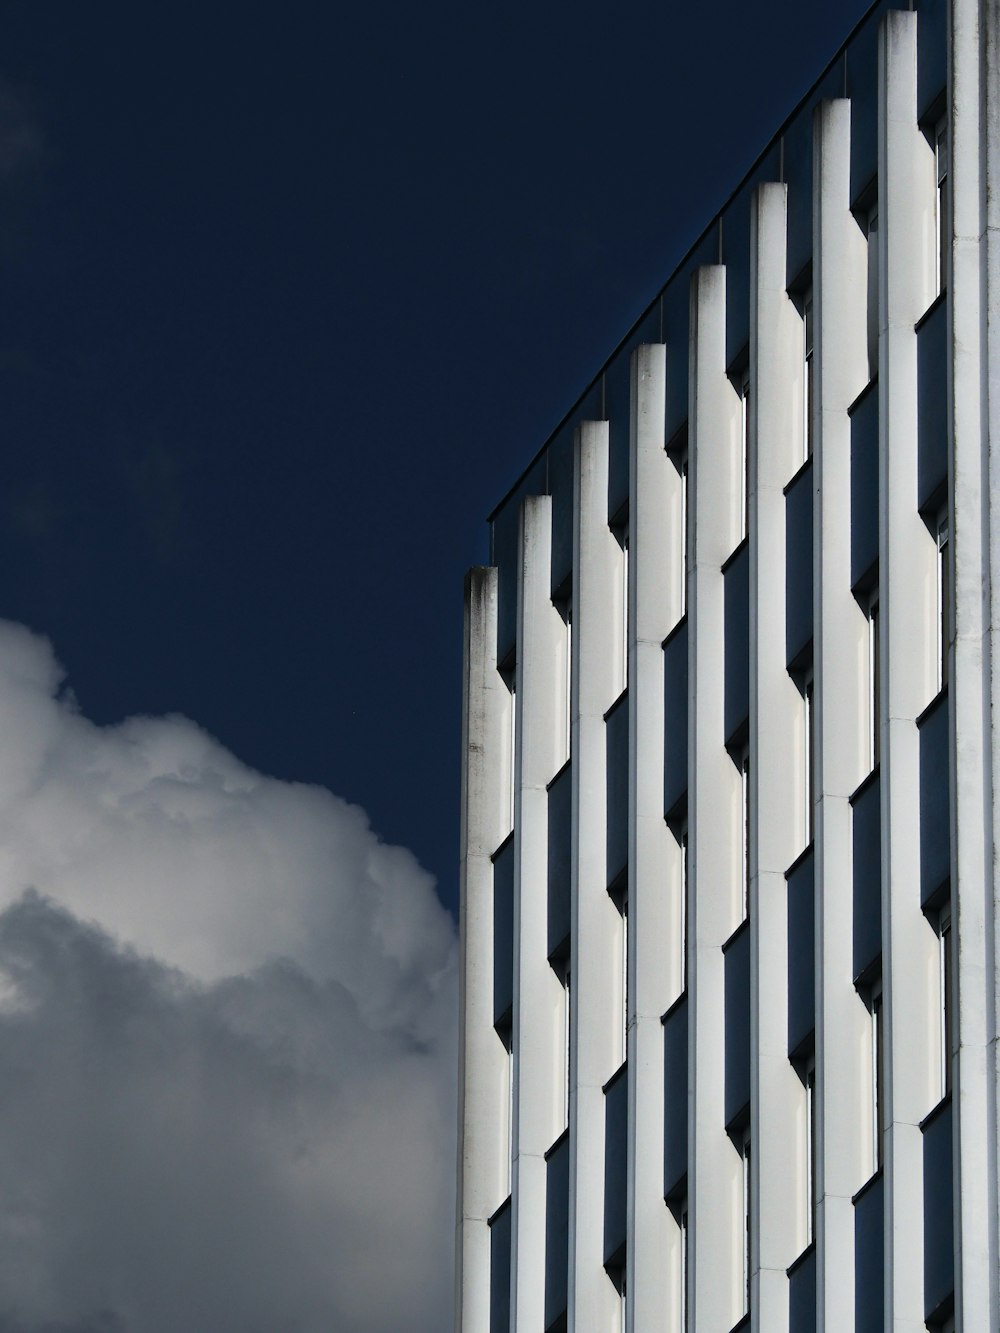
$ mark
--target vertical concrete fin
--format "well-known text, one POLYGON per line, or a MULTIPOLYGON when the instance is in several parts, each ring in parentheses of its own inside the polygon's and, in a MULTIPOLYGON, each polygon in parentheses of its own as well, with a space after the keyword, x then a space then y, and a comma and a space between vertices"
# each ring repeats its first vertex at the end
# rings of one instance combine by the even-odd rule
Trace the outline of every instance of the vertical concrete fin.
POLYGON ((607 523, 609 435, 607 422, 584 422, 577 431, 574 466, 574 609, 572 647, 572 701, 571 1024, 569 1259, 568 1326, 571 1333, 613 1326, 619 1297, 603 1268, 605 1111, 603 1087, 617 1069, 621 1058, 620 974, 621 918, 606 889, 607 771, 604 715, 621 690, 621 638, 622 552, 607 523))
POLYGON ((507 1145, 497 1130, 497 1107, 506 1103, 507 1055, 493 1027, 493 870, 491 856, 506 834, 509 809, 508 775, 498 761, 510 731, 511 695, 496 670, 498 577, 496 568, 476 568, 467 575, 465 587, 464 662, 463 682, 460 877, 460 1008, 458 1190, 456 1263, 456 1327, 459 1333, 490 1333, 490 1250, 489 1217, 503 1201, 507 1186, 507 1145))
POLYGON ((809 824, 806 814, 804 701, 786 668, 786 561, 784 488, 804 462, 807 439, 804 416, 805 343, 804 318, 785 288, 787 186, 775 183, 757 187, 751 215, 749 479, 750 781, 749 843, 751 1147, 751 1306, 753 1330, 787 1331, 789 1314, 787 1269, 805 1247, 805 1093, 787 1055, 788 1007, 787 922, 785 871, 807 845, 809 824))
POLYGON ((688 1311, 692 1328, 731 1328, 743 1312, 741 1165, 737 1151, 725 1135, 725 1068, 718 1055, 725 1049, 725 976, 722 946, 740 922, 740 777, 724 746, 724 587, 722 566, 737 544, 738 479, 736 465, 741 402, 725 372, 725 268, 717 265, 698 268, 692 279, 689 357, 689 637, 689 844, 688 867, 689 1008, 689 1192, 688 1311))
POLYGON ((671 589, 675 586, 676 528, 681 478, 665 453, 666 348, 658 344, 639 347, 633 355, 630 441, 628 709, 629 713, 628 988, 628 1058, 629 1134, 627 1198, 628 1238, 626 1267, 627 1333, 671 1325, 671 1277, 676 1281, 678 1236, 663 1199, 664 1084, 662 1015, 678 991, 675 941, 678 924, 679 849, 663 818, 664 718, 663 640, 671 626, 671 589))
POLYGON ((998 788, 997 704, 1000 689, 993 647, 996 590, 1000 584, 1000 538, 994 525, 1000 494, 1000 469, 992 447, 1000 432, 1000 192, 997 161, 1000 150, 1000 7, 977 0, 954 0, 950 7, 948 98, 950 245, 945 280, 950 296, 948 395, 950 428, 949 529, 954 558, 954 623, 950 628, 951 813, 952 943, 957 959, 957 1028, 951 1059, 955 1068, 954 1150, 956 1315, 959 1328, 998 1327, 1000 1320, 997 1088, 1000 1078, 997 1062, 996 877, 993 842, 998 788))
POLYGON ((851 105, 847 98, 821 102, 814 116, 813 189, 813 284, 815 399, 813 550, 814 554, 815 782, 818 798, 815 815, 814 890, 815 909, 817 1329, 829 1333, 854 1326, 854 1196, 872 1172, 870 1127, 857 1112, 872 1103, 866 1064, 856 1057, 869 1037, 869 1015, 853 986, 852 835, 851 796, 869 770, 868 731, 868 643, 866 618, 851 591, 851 405, 867 385, 867 240, 850 212, 851 105))
POLYGON ((889 10, 879 31, 879 531, 881 686, 882 985, 885 1038, 884 1159, 885 1323, 893 1330, 924 1329, 923 1140, 920 1124, 940 1097, 938 1067, 928 1035, 936 1026, 937 940, 920 904, 920 752, 917 719, 935 695, 935 542, 917 510, 917 342, 915 326, 933 298, 933 218, 935 187, 933 150, 916 122, 916 12, 889 10))
POLYGON ((517 612, 516 725, 516 773, 514 839, 514 984, 513 1009, 514 1111, 513 1133, 511 1310, 515 1328, 544 1327, 546 1183, 545 1154, 562 1130, 561 1063, 558 1042, 562 987, 548 960, 547 895, 548 784, 562 764, 560 716, 556 703, 565 672, 561 657, 564 622, 551 601, 551 497, 530 495, 522 502, 517 612))

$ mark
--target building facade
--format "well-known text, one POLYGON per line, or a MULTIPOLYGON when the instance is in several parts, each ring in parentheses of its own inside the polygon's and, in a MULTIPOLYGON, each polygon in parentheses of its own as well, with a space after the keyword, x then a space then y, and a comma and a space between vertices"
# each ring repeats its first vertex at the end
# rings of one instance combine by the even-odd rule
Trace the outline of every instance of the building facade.
POLYGON ((1000 1328, 996 826, 1000 818, 1000 546, 1000 0, 918 0, 906 11, 876 4, 491 519, 491 567, 472 570, 466 584, 457 1325, 461 1333, 696 1333, 1000 1328))

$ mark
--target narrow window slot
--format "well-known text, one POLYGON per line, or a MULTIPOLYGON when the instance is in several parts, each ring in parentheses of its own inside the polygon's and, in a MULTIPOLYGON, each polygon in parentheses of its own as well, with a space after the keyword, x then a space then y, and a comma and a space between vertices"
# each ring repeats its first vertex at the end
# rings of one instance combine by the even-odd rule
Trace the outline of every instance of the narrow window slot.
POLYGON ((948 257, 950 235, 948 211, 949 158, 948 149, 947 120, 943 120, 935 127, 935 161, 936 183, 935 208, 935 298, 945 290, 947 283, 948 257))
POLYGON ((814 375, 813 338, 813 299, 811 288, 805 296, 803 310, 804 365, 803 372, 803 462, 812 456, 813 448, 814 375))
POLYGON ((878 373, 879 320, 879 226, 878 209, 876 204, 869 212, 867 223, 868 253, 867 258, 867 324, 869 380, 874 380, 878 373))
POLYGON ((739 514, 738 531, 740 542, 746 537, 749 529, 749 442, 750 420, 750 381, 749 370, 745 369, 742 374, 740 385, 740 453, 738 461, 739 514))

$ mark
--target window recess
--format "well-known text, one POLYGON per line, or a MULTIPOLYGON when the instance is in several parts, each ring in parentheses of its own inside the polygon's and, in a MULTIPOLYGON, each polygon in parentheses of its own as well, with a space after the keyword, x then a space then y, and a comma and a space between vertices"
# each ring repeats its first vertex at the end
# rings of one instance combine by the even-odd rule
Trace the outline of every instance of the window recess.
POLYGON ((797 682, 802 699, 802 724, 800 758, 801 822, 803 849, 808 848, 814 840, 814 814, 816 797, 815 736, 814 677, 811 663, 801 674, 797 682))
POLYGON ((751 1129, 749 1123, 743 1131, 740 1149, 742 1172, 742 1240, 743 1296, 743 1316, 749 1315, 750 1308, 752 1251, 752 1233, 751 1229, 752 1217, 752 1166, 751 1129))
POLYGON ((949 1096, 952 1090, 953 1064, 952 1056, 954 1036, 954 1019, 955 1007, 952 920, 951 905, 949 900, 940 909, 937 926, 939 953, 939 983, 940 991, 939 1014, 941 1082, 941 1098, 949 1096))
POLYGON ((803 446, 802 456, 804 461, 812 456, 813 448, 813 411, 815 399, 814 386, 813 325, 813 297, 811 288, 806 292, 803 302, 803 416, 802 430, 803 446))
POLYGON ((816 1105, 816 1063, 814 1050, 811 1050, 796 1063, 796 1070, 802 1083, 804 1092, 804 1136, 802 1166, 803 1212, 805 1227, 805 1250, 816 1240, 816 1192, 817 1170, 816 1105))
POLYGON ((742 753, 739 764, 741 781, 740 802, 740 869, 741 920, 748 919, 750 911, 750 757, 748 746, 742 753))
POLYGON ((936 542, 937 550, 936 573, 937 599, 936 631, 937 685, 939 692, 947 686, 950 631, 951 597, 951 560, 948 513, 946 508, 939 514, 936 524, 936 542))
POLYGON ((868 210, 865 227, 868 245, 867 256, 867 333, 869 380, 874 380, 878 377, 879 319, 879 218, 877 200, 868 210))
POLYGON ((620 666, 619 683, 619 692, 623 693, 628 688, 629 651, 629 530, 627 521, 613 531, 621 549, 619 589, 619 600, 620 608, 618 634, 619 638, 618 651, 620 666))
POLYGON ((886 1083, 885 1032, 882 979, 879 975, 871 985, 865 998, 870 1018, 869 1040, 871 1067, 871 1126, 872 1138, 871 1147, 872 1175, 882 1170, 883 1163, 886 1083))
POLYGON ((943 118, 934 128, 934 140, 936 188, 935 199, 935 238, 934 255, 935 263, 934 290, 935 298, 945 291, 947 284, 949 243, 950 238, 949 201, 949 159, 947 118, 943 118))
POLYGON ((868 643, 867 664, 868 672, 867 695, 868 700, 869 766, 872 771, 878 766, 880 758, 880 737, 882 708, 881 697, 881 661, 879 599, 878 588, 870 594, 867 605, 868 643))

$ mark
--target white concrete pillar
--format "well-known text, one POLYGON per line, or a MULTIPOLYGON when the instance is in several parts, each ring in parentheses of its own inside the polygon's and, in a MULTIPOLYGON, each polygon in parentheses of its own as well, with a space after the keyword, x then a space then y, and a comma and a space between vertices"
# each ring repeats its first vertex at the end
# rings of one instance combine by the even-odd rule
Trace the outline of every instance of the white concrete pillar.
POLYGON ((724 594, 722 565, 737 544, 738 485, 737 464, 740 401, 727 376, 725 361, 725 269, 721 266, 700 267, 692 278, 690 335, 689 504, 689 850, 688 873, 689 1002, 689 1195, 688 1316, 692 1329, 731 1329, 743 1312, 743 1243, 742 1168, 738 1153, 725 1134, 725 978, 722 946, 737 926, 741 916, 740 859, 741 784, 739 774, 724 747, 724 594))
POLYGON ((788 1328, 788 1268, 805 1247, 806 1136, 804 1087, 788 1059, 788 963, 786 871, 807 843, 804 703, 786 668, 786 569, 784 488, 803 460, 803 384, 805 373, 803 319, 786 291, 786 185, 762 184, 755 193, 751 215, 749 560, 750 564, 750 721, 751 1147, 752 1329, 775 1333, 788 1328))
POLYGON ((531 495, 522 502, 517 614, 518 618, 516 681, 516 773, 514 839, 514 974, 513 1029, 514 1083, 511 1310, 516 1330, 544 1327, 546 1178, 545 1153, 562 1130, 561 984, 548 962, 547 882, 548 784, 564 760, 564 727, 561 707, 563 622, 551 599, 551 497, 531 495))
POLYGON ((923 1143, 920 1123, 939 1098, 935 1044, 937 1003, 929 984, 936 975, 937 940, 920 907, 919 736, 915 720, 935 695, 935 544, 917 511, 917 346, 914 326, 932 299, 934 175, 933 151, 916 123, 916 12, 889 11, 881 22, 879 48, 879 328, 880 627, 882 658, 881 789, 883 889, 883 1001, 887 1070, 885 1106, 885 1198, 886 1328, 923 1331, 923 1143))
POLYGON ((506 1135, 508 1055, 493 1027, 493 868, 491 856, 508 832, 510 771, 505 758, 509 746, 511 695, 496 669, 497 628, 497 570, 490 568, 470 570, 465 587, 460 874, 460 949, 459 1032, 463 1034, 459 1052, 459 1121, 456 1268, 456 1333, 490 1333, 490 1235, 488 1219, 506 1197, 508 1144, 506 1135))
POLYGON ((678 474, 665 453, 666 348, 661 344, 639 347, 632 356, 632 386, 629 527, 629 689, 628 1036, 629 1126, 628 1176, 627 1333, 664 1328, 677 1302, 671 1299, 669 1276, 676 1262, 677 1230, 670 1219, 663 1197, 664 1084, 662 1017, 677 989, 676 962, 677 898, 671 853, 677 846, 663 818, 664 726, 664 677, 662 642, 671 625, 671 533, 667 521, 678 474))
POLYGON ((605 1109, 603 1087, 619 1065, 620 1054, 620 916, 606 889, 606 744, 604 715, 617 696, 621 679, 621 550, 607 523, 608 467, 608 422, 582 423, 576 441, 574 484, 574 607, 572 649, 572 788, 571 1027, 569 1254, 568 1326, 571 1333, 603 1333, 617 1328, 619 1298, 603 1267, 605 1109))
POLYGON ((815 779, 817 802, 815 815, 817 1316, 818 1333, 839 1333, 854 1326, 854 1211, 852 1199, 870 1173, 870 1130, 864 1110, 870 1098, 863 1052, 868 1034, 869 1016, 853 985, 852 820, 850 797, 868 771, 867 624, 851 590, 851 425, 847 410, 868 380, 866 325, 867 242, 850 211, 851 102, 841 99, 821 103, 814 117, 813 222, 814 413, 814 549, 815 779))
POLYGON ((953 0, 950 10, 949 130, 950 264, 945 280, 949 294, 949 415, 952 427, 950 527, 955 586, 949 694, 952 735, 952 932, 957 952, 957 1071, 953 1091, 957 1327, 967 1330, 1000 1327, 1000 1263, 998 1198, 996 904, 993 833, 997 820, 997 706, 991 721, 989 700, 1000 698, 993 630, 1000 617, 995 594, 1000 585, 1000 535, 990 522, 1000 506, 1000 459, 994 446, 1000 438, 1000 108, 1000 8, 976 0, 953 0))
MULTIPOLYGON (((1000 825, 1000 662, 996 630, 1000 625, 1000 534, 994 517, 1000 513, 1000 178, 1000 10, 995 0, 982 0, 980 11, 983 61, 981 76, 984 142, 979 146, 986 179, 982 224, 980 260, 984 301, 980 326, 983 335, 981 373, 986 387, 982 447, 989 459, 990 535, 989 541, 990 601, 986 659, 990 671, 992 800, 988 827, 993 840, 1000 825)), ((989 1267, 995 1279, 990 1293, 991 1327, 1000 1327, 1000 1293, 996 1279, 1000 1269, 1000 1181, 997 1176, 1000 1159, 1000 958, 1000 900, 995 857, 987 877, 986 905, 987 955, 985 982, 988 1015, 985 1034, 990 1054, 987 1073, 988 1159, 990 1164, 989 1267)), ((963 170, 975 169, 967 157, 963 170)), ((963 15, 970 0, 960 0, 963 15)), ((962 59, 968 49, 967 41, 962 41, 962 59)))

